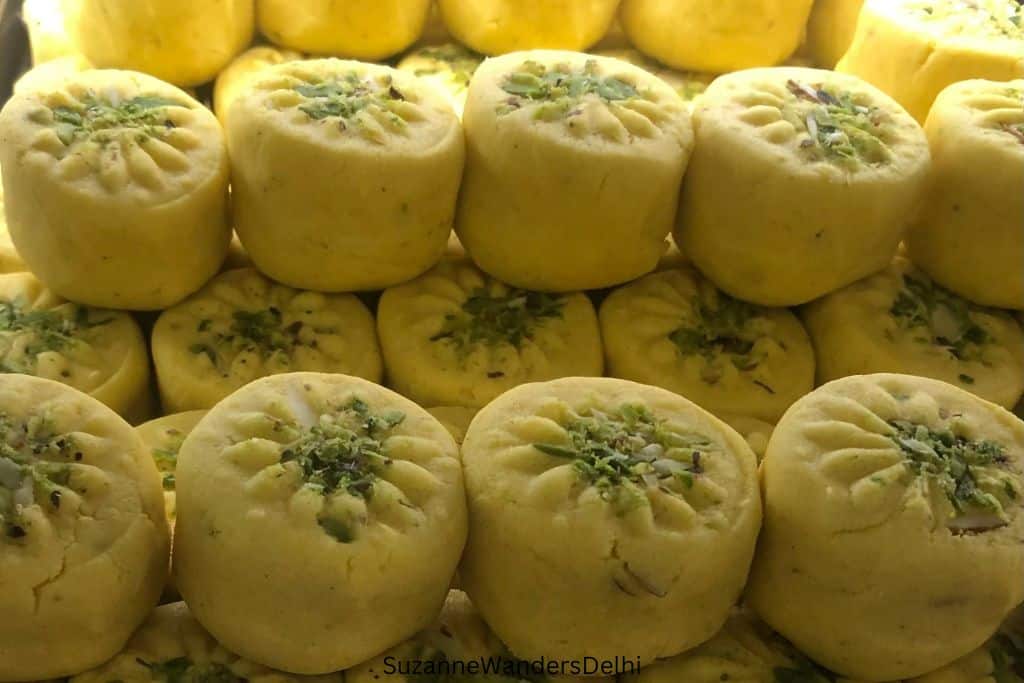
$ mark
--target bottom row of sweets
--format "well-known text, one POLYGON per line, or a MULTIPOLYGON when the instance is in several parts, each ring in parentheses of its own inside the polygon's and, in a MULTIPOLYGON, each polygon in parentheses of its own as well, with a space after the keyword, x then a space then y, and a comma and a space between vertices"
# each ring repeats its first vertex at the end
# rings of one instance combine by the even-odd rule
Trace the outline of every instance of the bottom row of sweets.
POLYGON ((537 680, 594 676, 680 681, 820 682, 826 681, 1021 682, 1024 676, 1024 422, 1003 408, 942 381, 906 375, 860 375, 829 382, 789 407, 764 446, 674 392, 617 378, 569 378, 515 387, 479 410, 424 407, 367 380, 339 374, 287 373, 252 381, 207 410, 168 416, 134 429, 99 401, 64 384, 25 375, 0 376, 0 611, 0 680, 169 681, 299 680, 307 677, 537 680))

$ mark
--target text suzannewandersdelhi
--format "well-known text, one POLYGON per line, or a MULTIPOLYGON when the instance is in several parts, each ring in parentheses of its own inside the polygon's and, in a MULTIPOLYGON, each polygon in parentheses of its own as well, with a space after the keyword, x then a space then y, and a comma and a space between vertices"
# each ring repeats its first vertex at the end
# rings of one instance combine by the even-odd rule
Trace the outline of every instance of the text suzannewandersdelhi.
POLYGON ((607 660, 590 656, 572 660, 546 659, 524 660, 497 655, 496 656, 468 659, 412 659, 390 656, 384 658, 383 673, 387 675, 418 676, 470 676, 491 675, 524 680, 535 680, 541 677, 596 675, 611 676, 617 674, 634 674, 640 670, 640 659, 618 656, 607 660))

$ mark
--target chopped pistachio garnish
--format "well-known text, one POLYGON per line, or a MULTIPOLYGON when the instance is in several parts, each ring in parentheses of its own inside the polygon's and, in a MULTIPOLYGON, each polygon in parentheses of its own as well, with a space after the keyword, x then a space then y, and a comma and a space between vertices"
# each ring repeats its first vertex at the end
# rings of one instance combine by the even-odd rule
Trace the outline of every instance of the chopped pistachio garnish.
POLYGON ((64 490, 69 486, 72 472, 69 463, 81 460, 81 455, 71 437, 55 434, 53 426, 48 420, 37 416, 23 422, 16 421, 5 413, 0 413, 0 538, 19 539, 29 534, 29 526, 23 516, 24 509, 37 504, 50 511, 59 509, 64 490))
POLYGON ((950 36, 968 35, 979 38, 999 38, 1024 39, 1024 11, 1019 0, 920 0, 906 3, 906 8, 918 17, 942 29, 944 34, 950 36))
POLYGON ((305 103, 298 105, 298 109, 306 114, 312 120, 321 121, 332 120, 342 131, 351 129, 363 137, 378 143, 383 142, 379 127, 385 127, 394 132, 403 130, 408 123, 395 109, 406 100, 406 96, 394 85, 390 75, 374 78, 365 78, 354 72, 347 73, 316 83, 306 83, 294 86, 294 90, 306 99, 305 103), (368 126, 370 119, 380 126, 368 126))
POLYGON ((698 434, 680 435, 666 428, 663 422, 643 406, 626 404, 608 413, 592 409, 568 422, 564 427, 568 438, 568 444, 534 443, 534 448, 547 455, 570 460, 582 480, 588 485, 597 488, 602 498, 627 509, 646 500, 642 493, 645 488, 655 488, 675 495, 694 486, 695 479, 704 473, 703 459, 715 449, 710 440, 698 434))
POLYGON ((194 662, 188 657, 179 657, 162 662, 147 662, 139 657, 138 663, 150 670, 153 680, 163 683, 245 683, 246 679, 236 675, 224 664, 213 662, 198 664, 194 662))
POLYGON ((33 374, 35 367, 36 357, 43 352, 64 351, 78 341, 86 330, 110 323, 114 318, 106 317, 94 319, 89 309, 75 304, 65 304, 58 309, 27 311, 22 300, 0 301, 0 335, 9 334, 25 340, 21 345, 24 361, 15 366, 8 360, 0 362, 0 372, 33 374))
POLYGON ((495 347, 505 343, 519 349, 524 341, 532 339, 537 329, 550 319, 561 318, 566 301, 564 296, 511 288, 497 292, 485 287, 479 287, 466 298, 458 312, 446 315, 440 331, 431 337, 429 341, 443 341, 452 345, 460 355, 466 355, 479 346, 495 347))
POLYGON ((706 81, 684 74, 682 81, 674 86, 675 90, 684 101, 688 102, 692 101, 705 92, 709 84, 706 81))
POLYGON ((555 121, 582 113, 578 106, 585 97, 590 96, 598 98, 606 103, 613 103, 632 99, 640 95, 636 86, 618 78, 599 75, 597 60, 587 60, 582 69, 565 64, 559 64, 548 67, 528 59, 518 70, 506 75, 501 87, 510 97, 498 108, 497 113, 503 115, 513 112, 528 104, 538 105, 534 112, 534 118, 549 121, 555 121))
POLYGON ((431 67, 421 66, 412 71, 417 76, 447 75, 451 81, 462 88, 467 88, 473 75, 484 59, 483 56, 457 43, 449 43, 443 45, 424 47, 416 51, 412 55, 436 61, 439 65, 431 67))
MULTIPOLYGON (((283 312, 273 305, 265 309, 232 311, 230 320, 205 318, 199 321, 195 329, 199 339, 188 348, 195 355, 205 355, 214 367, 228 366, 225 357, 244 352, 258 353, 264 361, 272 357, 281 362, 288 363, 296 348, 304 346, 316 349, 317 343, 315 336, 303 335, 308 325, 299 319, 285 324, 283 312)), ((318 334, 330 334, 336 332, 335 328, 308 328, 318 334)))
MULTIPOLYGON (((926 336, 915 338, 920 342, 944 347, 955 359, 963 361, 984 361, 984 347, 992 341, 991 336, 974 319, 974 315, 985 310, 932 282, 928 277, 903 274, 903 285, 892 304, 889 311, 903 330, 922 331, 926 336)), ((965 376, 964 383, 973 384, 973 377, 965 376)))
POLYGON ((101 143, 109 142, 109 138, 105 133, 128 130, 143 140, 150 137, 160 138, 169 130, 175 128, 175 124, 167 115, 167 107, 189 107, 186 103, 158 96, 138 96, 123 100, 112 97, 101 97, 91 93, 78 104, 57 106, 52 109, 53 123, 58 137, 66 147, 77 141, 92 138, 101 143))
POLYGON ((888 423, 893 428, 890 437, 903 455, 905 464, 909 471, 927 480, 945 495, 953 506, 954 513, 948 525, 952 529, 960 531, 980 531, 1005 525, 1009 520, 1007 507, 1021 496, 1020 474, 1013 471, 1004 447, 999 443, 988 440, 974 440, 954 434, 950 429, 935 429, 903 420, 893 420, 888 423))
POLYGON ((690 71, 678 71, 655 60, 634 49, 612 50, 600 52, 598 54, 622 60, 639 67, 660 78, 673 88, 685 102, 690 102, 706 90, 714 76, 705 73, 690 71))
POLYGON ((759 308, 714 290, 706 290, 697 295, 692 303, 689 317, 668 336, 683 356, 701 356, 708 365, 702 376, 707 383, 713 384, 721 378, 722 371, 718 364, 718 357, 723 356, 740 371, 754 371, 764 359, 753 352, 755 343, 766 335, 764 325, 758 323, 764 319, 759 308))
MULTIPOLYGON (((399 411, 390 411, 379 414, 372 412, 364 401, 354 398, 336 412, 322 415, 316 425, 304 430, 297 430, 294 438, 285 444, 279 460, 286 468, 296 472, 303 481, 303 486, 328 498, 339 493, 369 500, 372 496, 375 481, 382 470, 392 462, 384 453, 383 443, 391 430, 404 420, 405 414, 399 411)), ((325 505, 325 511, 320 514, 319 522, 324 531, 341 542, 351 542, 356 537, 351 520, 339 519, 331 514, 329 505, 325 505)))
POLYGON ((783 109, 783 114, 800 132, 807 132, 799 144, 811 160, 828 162, 854 169, 861 163, 882 164, 892 159, 892 153, 882 139, 882 127, 889 115, 876 107, 858 104, 850 92, 837 92, 823 84, 810 84, 789 80, 786 88, 793 97, 783 109))
POLYGON ((174 491, 176 486, 176 478, 175 474, 178 454, 186 435, 178 429, 171 429, 164 433, 167 437, 164 447, 151 449, 151 454, 162 477, 162 483, 164 491, 174 491))

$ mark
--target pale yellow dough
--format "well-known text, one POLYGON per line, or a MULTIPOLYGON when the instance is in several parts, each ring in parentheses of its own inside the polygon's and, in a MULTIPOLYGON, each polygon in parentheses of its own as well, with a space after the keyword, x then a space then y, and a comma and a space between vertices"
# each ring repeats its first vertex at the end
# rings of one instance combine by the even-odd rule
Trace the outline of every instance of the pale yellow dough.
POLYGON ((161 315, 153 329, 152 350, 163 407, 170 412, 210 408, 234 391, 262 376, 296 371, 313 371, 351 374, 376 382, 381 380, 382 364, 371 312, 351 294, 329 294, 293 289, 273 282, 252 268, 230 270, 214 278, 204 289, 161 315))
POLYGON ((746 593, 750 607, 810 658, 845 676, 872 681, 885 681, 921 675, 960 658, 986 642, 1024 595, 1024 423, 1004 409, 935 379, 878 373, 833 381, 797 402, 778 423, 761 466, 766 518, 746 593))
POLYGON ((431 0, 427 19, 419 39, 419 44, 424 45, 431 45, 453 41, 453 39, 444 23, 437 0, 431 0))
POLYGON ((248 81, 268 67, 282 63, 302 59, 303 55, 297 51, 262 45, 253 47, 238 55, 217 75, 213 92, 213 107, 219 121, 226 127, 226 114, 231 103, 246 90, 248 81))
POLYGON ((446 97, 411 74, 387 67, 332 59, 290 62, 268 68, 249 81, 230 109, 227 132, 231 152, 234 226, 253 262, 264 273, 291 286, 327 291, 377 290, 421 275, 441 258, 451 229, 463 163, 464 145, 460 124, 446 97))
MULTIPOLYGON (((1001 634, 994 639, 971 653, 940 669, 912 679, 908 679, 907 683, 1001 683, 1005 681, 1011 683, 1021 680, 1013 666, 1020 667, 1024 660, 1024 650, 1019 650, 1015 657, 1009 653, 1009 637, 1001 634)), ((1016 637, 1020 643, 1023 636, 1019 634, 1016 637)))
POLYGON ((593 49, 602 51, 607 50, 615 50, 632 48, 630 42, 623 29, 617 13, 615 17, 602 38, 595 44, 593 49))
POLYGON ((1024 8, 1015 0, 865 0, 849 50, 838 63, 837 70, 857 75, 889 93, 923 124, 934 100, 944 88, 959 81, 975 78, 1005 81, 1024 77, 1024 8))
POLYGON ((622 60, 639 67, 659 77, 673 88, 685 102, 693 102, 707 87, 715 77, 714 74, 690 71, 680 71, 664 65, 646 56, 638 50, 629 47, 625 48, 596 50, 593 54, 622 60))
POLYGON ((833 68, 850 46, 856 29, 858 18, 865 0, 816 0, 813 7, 807 27, 807 51, 821 68, 833 68))
POLYGON ((22 17, 27 28, 33 65, 37 66, 49 61, 77 54, 79 49, 72 37, 74 33, 74 22, 77 11, 76 0, 25 0, 22 4, 22 17))
POLYGON ((1024 84, 1024 80, 1005 82, 973 80, 954 84, 940 94, 930 112, 924 127, 932 149, 933 167, 930 188, 923 210, 907 236, 910 257, 941 284, 980 304, 1024 310, 1024 190, 1024 84))
POLYGON ((116 680, 125 683, 165 683, 169 681, 275 683, 341 683, 344 679, 341 673, 314 677, 298 676, 272 670, 241 658, 227 650, 205 631, 192 615, 183 601, 157 607, 118 655, 98 668, 73 676, 68 683, 109 683, 116 680))
POLYGON ((346 0, 342 2, 318 0, 257 0, 257 18, 260 31, 273 42, 295 50, 322 55, 332 55, 370 61, 382 60, 405 50, 420 37, 430 10, 431 0, 346 0))
POLYGON ((4 200, 2 181, 2 175, 0 175, 0 273, 10 273, 27 271, 27 267, 14 246, 7 228, 7 224, 5 215, 4 200))
POLYGON ((694 115, 697 143, 683 188, 675 237, 682 251, 717 286, 740 299, 772 307, 802 304, 884 268, 888 264, 923 193, 930 163, 927 141, 919 125, 889 96, 853 76, 794 66, 736 72, 717 78, 698 100, 694 115))
POLYGON ((174 304, 197 289, 221 267, 230 236, 227 218, 228 159, 220 126, 211 112, 181 90, 139 72, 88 69, 48 88, 15 94, 0 113, 0 151, 8 227, 18 251, 33 272, 57 294, 84 304, 119 309, 159 309, 174 304))
POLYGON ((55 58, 35 66, 18 78, 13 87, 15 94, 39 89, 46 90, 58 87, 71 76, 85 70, 93 68, 90 62, 83 55, 70 55, 55 58))
POLYGON ((439 421, 449 432, 456 442, 461 445, 470 424, 477 411, 475 409, 458 406, 437 406, 426 410, 439 421))
POLYGON ((150 392, 149 360, 145 341, 137 322, 125 312, 94 309, 69 302, 55 295, 29 272, 0 275, 0 372, 32 375, 60 382, 92 396, 132 423, 146 418, 150 392))
POLYGON ((603 369, 602 347, 596 312, 585 293, 548 294, 512 288, 484 274, 466 260, 443 262, 419 279, 384 291, 377 310, 379 333, 389 385, 422 405, 455 405, 479 409, 502 393, 520 384, 571 376, 601 376, 603 369))
POLYGON ((101 402, 57 382, 24 375, 7 374, 0 377, 0 583, 4 588, 0 598, 0 682, 29 681, 67 676, 98 665, 116 653, 157 602, 168 570, 169 540, 157 470, 132 428, 101 402))
POLYGON ((1024 393, 1024 331, 1013 317, 1004 312, 975 305, 936 284, 904 258, 898 256, 889 268, 810 304, 801 312, 818 356, 818 382, 822 383, 845 376, 878 372, 894 372, 924 376, 942 380, 1007 408, 1012 408, 1024 393))
POLYGON ((148 450, 161 475, 166 515, 172 531, 176 516, 176 473, 177 455, 184 440, 207 411, 203 409, 170 414, 144 423, 134 428, 148 450))
POLYGON ((712 637, 722 626, 743 588, 762 517, 754 454, 740 435, 689 401, 662 389, 609 378, 569 378, 519 386, 493 401, 476 415, 461 447, 471 521, 469 539, 460 570, 462 585, 501 640, 520 658, 608 659, 625 654, 641 665, 682 652, 712 637), (604 464, 612 473, 599 478, 596 458, 602 444, 623 456, 619 465, 604 464))
POLYGON ((763 459, 775 425, 760 419, 744 415, 739 415, 728 413, 724 413, 718 416, 742 436, 747 442, 757 457, 759 462, 763 459))
POLYGON ((464 117, 467 146, 466 170, 459 199, 456 229, 470 256, 485 272, 518 287, 548 291, 571 291, 612 286, 652 271, 666 248, 665 238, 671 229, 679 187, 694 142, 687 105, 668 84, 643 69, 616 59, 562 51, 537 51, 510 54, 484 61, 471 82, 464 117), (553 85, 559 80, 577 83, 582 95, 569 96, 567 87, 553 85))
POLYGON ((462 117, 469 84, 473 75, 483 60, 483 56, 457 43, 450 42, 436 45, 425 45, 410 52, 397 64, 397 69, 409 72, 436 87, 447 99, 458 116, 462 117))
POLYGON ((254 30, 254 0, 85 0, 78 0, 78 17, 75 23, 77 44, 84 55, 98 67, 136 70, 144 72, 180 86, 196 86, 211 80, 251 41, 254 30))
POLYGON ((622 0, 620 19, 629 41, 641 51, 662 62, 678 69, 719 73, 755 67, 772 66, 780 63, 795 51, 803 38, 805 25, 812 6, 812 0, 622 0))
POLYGON ((444 22, 452 35, 459 41, 479 52, 491 55, 498 55, 521 50, 546 49, 569 50, 584 50, 596 43, 607 31, 615 15, 620 0, 438 0, 444 22))
POLYGON ((609 375, 658 386, 680 394, 718 416, 728 413, 746 415, 774 423, 793 402, 814 388, 814 353, 805 330, 794 314, 787 310, 758 307, 729 297, 691 268, 686 267, 651 274, 613 291, 602 303, 599 315, 609 375))
POLYGON ((226 647, 251 660, 293 673, 316 674, 348 668, 402 642, 433 622, 442 605, 466 539, 466 506, 457 444, 438 421, 407 399, 368 381, 343 375, 293 373, 256 380, 219 403, 195 427, 179 450, 174 572, 176 585, 200 622, 226 647))

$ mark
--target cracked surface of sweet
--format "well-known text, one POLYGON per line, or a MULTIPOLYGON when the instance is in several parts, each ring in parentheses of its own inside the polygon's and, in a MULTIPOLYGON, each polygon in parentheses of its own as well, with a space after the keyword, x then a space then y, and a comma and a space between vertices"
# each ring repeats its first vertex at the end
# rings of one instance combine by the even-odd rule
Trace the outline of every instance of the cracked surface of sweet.
POLYGON ((756 89, 737 96, 737 101, 746 108, 737 117, 755 129, 757 134, 771 143, 787 145, 801 158, 810 162, 826 162, 849 170, 887 164, 894 155, 893 147, 901 141, 900 128, 889 112, 875 105, 867 93, 856 93, 819 81, 790 78, 782 82, 764 82, 756 89))
POLYGON ((328 398, 323 388, 307 383, 310 388, 293 392, 284 400, 269 402, 262 411, 244 412, 230 417, 230 430, 233 434, 218 459, 256 506, 283 507, 301 523, 314 521, 324 534, 345 545, 365 537, 369 529, 376 535, 408 531, 425 523, 431 507, 439 504, 439 489, 444 486, 443 476, 432 470, 431 463, 443 457, 442 445, 424 436, 405 432, 406 413, 349 390, 328 398))
POLYGON ((821 418, 807 420, 799 427, 802 457, 807 457, 808 474, 822 482, 824 497, 837 507, 834 521, 828 524, 847 534, 872 530, 908 515, 935 532, 945 530, 953 534, 979 534, 1014 523, 1024 512, 1024 475, 1020 445, 1008 440, 1005 430, 985 429, 987 417, 984 404, 962 401, 952 409, 945 397, 928 395, 924 390, 900 386, 896 379, 868 389, 863 399, 855 400, 833 391, 821 394, 815 411, 821 418))
POLYGON ((0 277, 0 372, 29 374, 61 382, 87 393, 92 392, 110 381, 121 369, 136 331, 134 322, 125 313, 88 307, 66 301, 54 295, 34 278, 25 274, 0 277))
POLYGON ((1010 84, 977 81, 970 83, 963 83, 958 86, 959 105, 968 110, 972 124, 986 132, 992 131, 1004 134, 999 136, 1001 141, 1018 144, 1024 155, 1024 88, 1020 87, 1021 81, 1010 84))
POLYGON ((427 92, 412 75, 389 68, 339 60, 311 60, 284 64, 269 69, 252 81, 249 97, 256 97, 280 116, 283 124, 301 130, 314 126, 317 135, 331 141, 359 141, 372 146, 393 144, 401 140, 427 142, 444 137, 449 124, 438 104, 444 100, 440 93, 427 92))
POLYGON ((594 397, 578 403, 552 396, 530 413, 510 416, 487 439, 502 445, 495 457, 507 479, 501 488, 522 489, 522 500, 529 505, 549 506, 557 514, 601 500, 617 516, 634 517, 641 526, 662 529, 728 528, 743 496, 744 468, 719 435, 662 413, 659 407, 636 401, 608 404, 594 397))
POLYGON ((633 72, 616 70, 614 61, 606 59, 589 59, 581 64, 566 62, 545 64, 529 59, 502 77, 498 86, 507 95, 495 111, 500 118, 522 110, 535 121, 562 125, 571 136, 581 138, 594 135, 613 142, 625 143, 634 138, 657 138, 663 128, 685 108, 681 100, 674 101, 664 96, 664 92, 642 82, 633 72))
POLYGON ((584 293, 553 294, 512 287, 487 275, 469 262, 444 262, 414 281, 385 291, 377 311, 382 346, 395 387, 427 405, 462 405, 479 408, 506 389, 522 383, 575 374, 588 375, 601 372, 601 345, 594 308, 584 293))
MULTIPOLYGON (((327 370, 377 379, 380 373, 380 358, 371 314, 355 296, 346 294, 329 294, 295 289, 275 283, 251 268, 228 271, 215 278, 203 290, 162 314, 154 331, 154 356, 161 381, 186 387, 188 393, 223 396, 257 378, 277 373, 306 370, 327 370)), ((190 405, 198 399, 182 397, 182 409, 209 407, 213 405, 190 405)))
POLYGON ((107 72, 83 72, 54 90, 29 94, 38 101, 28 115, 33 128, 29 133, 29 148, 50 158, 56 178, 88 189, 109 193, 125 191, 143 194, 152 201, 166 200, 187 192, 199 184, 218 162, 221 147, 209 143, 215 131, 197 103, 170 86, 149 88, 145 82, 130 79, 112 79, 110 84, 103 83, 99 75, 107 72))

